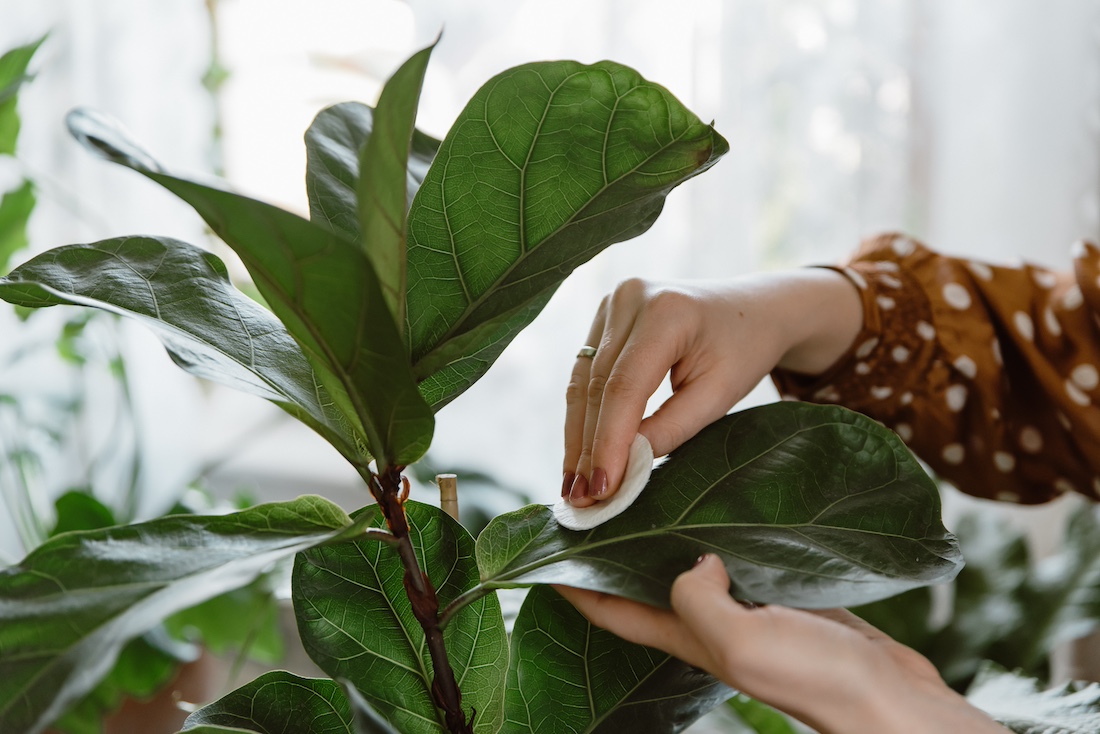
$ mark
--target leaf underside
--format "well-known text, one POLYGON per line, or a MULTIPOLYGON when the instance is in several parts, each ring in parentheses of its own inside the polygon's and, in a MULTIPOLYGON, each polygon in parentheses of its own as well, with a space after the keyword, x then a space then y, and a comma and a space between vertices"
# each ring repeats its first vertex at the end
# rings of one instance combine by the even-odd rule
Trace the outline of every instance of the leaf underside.
POLYGON ((511 636, 511 665, 508 677, 503 734, 540 734, 548 732, 663 734, 680 731, 701 716, 730 697, 730 689, 710 675, 663 652, 626 642, 609 632, 592 626, 571 604, 548 586, 532 588, 521 609, 511 636))
POLYGON ((985 664, 966 694, 970 703, 985 711, 1016 734, 1094 734, 1100 730, 1100 683, 1068 683, 1043 691, 1036 680, 1006 671, 994 664, 985 664))
MULTIPOLYGON (((447 731, 430 695, 433 670, 422 629, 414 616, 403 585, 404 568, 395 549, 378 543, 351 542, 317 548, 297 556, 293 576, 295 610, 302 641, 311 658, 332 678, 345 679, 357 688, 372 707, 402 733, 447 731)), ((474 731, 495 734, 502 718, 504 677, 507 664, 507 639, 497 596, 491 594, 464 608, 446 629, 444 638, 467 714, 475 708, 474 731)), ((419 563, 436 588, 441 608, 475 585, 478 579, 472 538, 459 524, 437 508, 410 501, 405 504, 411 536, 419 563)), ((380 528, 385 524, 378 506, 369 506, 356 517, 380 528)))

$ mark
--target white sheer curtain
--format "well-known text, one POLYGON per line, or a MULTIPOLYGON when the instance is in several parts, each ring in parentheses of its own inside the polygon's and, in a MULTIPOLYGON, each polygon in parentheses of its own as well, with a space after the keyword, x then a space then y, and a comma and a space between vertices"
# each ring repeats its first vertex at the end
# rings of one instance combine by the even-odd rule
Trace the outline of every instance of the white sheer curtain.
MULTIPOLYGON (((700 278, 837 260, 876 230, 905 229, 940 249, 998 259, 1021 257, 1064 266, 1070 241, 1099 234, 1100 140, 1100 6, 1090 0, 1056 2, 912 0, 602 0, 443 2, 439 0, 218 0, 216 38, 229 78, 215 100, 199 84, 210 60, 212 37, 205 4, 199 0, 41 0, 0 9, 0 40, 6 48, 52 26, 39 78, 26 92, 23 160, 58 185, 46 188, 32 234, 37 248, 137 231, 205 241, 196 217, 153 185, 85 155, 63 134, 61 116, 73 104, 92 104, 121 117, 156 155, 181 168, 208 173, 218 160, 211 130, 219 122, 225 176, 247 193, 304 211, 302 132, 317 109, 343 99, 373 100, 381 82, 402 58, 443 31, 424 90, 420 126, 440 136, 480 84, 507 66, 543 58, 616 59, 665 85, 729 139, 732 151, 716 168, 673 193, 657 226, 637 240, 617 245, 571 276, 536 323, 521 335, 484 380, 440 414, 432 453, 442 466, 477 465, 547 502, 559 488, 563 393, 571 363, 600 297, 624 277, 700 278)), ((217 390, 200 391, 173 372, 151 339, 138 336, 144 360, 150 361, 151 429, 168 422, 164 456, 202 458, 234 444, 257 421, 269 421, 278 412, 258 401, 217 390)), ((220 475, 228 483, 246 480, 274 494, 353 487, 356 478, 320 440, 286 422, 225 465, 220 475)), ((772 399, 767 385, 752 400, 772 399)))

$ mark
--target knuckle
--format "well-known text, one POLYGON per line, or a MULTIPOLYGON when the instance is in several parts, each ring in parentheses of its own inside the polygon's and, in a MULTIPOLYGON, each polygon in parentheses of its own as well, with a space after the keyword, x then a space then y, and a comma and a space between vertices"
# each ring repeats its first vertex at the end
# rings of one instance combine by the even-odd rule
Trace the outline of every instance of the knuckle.
POLYGON ((603 375, 594 375, 588 381, 586 388, 587 399, 590 406, 598 407, 602 400, 610 378, 603 375))
POLYGON ((571 406, 583 404, 588 395, 588 386, 587 382, 582 380, 578 377, 574 376, 567 386, 565 396, 567 405, 571 406))
POLYGON ((636 391, 634 381, 622 372, 615 372, 606 379, 601 387, 603 395, 612 400, 620 400, 628 398, 634 395, 636 391))

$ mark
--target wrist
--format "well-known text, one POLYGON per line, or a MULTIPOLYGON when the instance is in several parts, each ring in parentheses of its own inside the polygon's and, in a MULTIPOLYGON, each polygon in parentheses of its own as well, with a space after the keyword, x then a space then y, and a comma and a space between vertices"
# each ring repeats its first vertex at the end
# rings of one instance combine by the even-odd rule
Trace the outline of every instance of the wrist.
POLYGON ((780 306, 782 323, 790 336, 787 348, 776 367, 811 375, 821 374, 834 364, 848 351, 863 327, 863 308, 860 295, 854 284, 839 272, 824 268, 809 268, 783 274, 781 288, 786 294, 780 306))

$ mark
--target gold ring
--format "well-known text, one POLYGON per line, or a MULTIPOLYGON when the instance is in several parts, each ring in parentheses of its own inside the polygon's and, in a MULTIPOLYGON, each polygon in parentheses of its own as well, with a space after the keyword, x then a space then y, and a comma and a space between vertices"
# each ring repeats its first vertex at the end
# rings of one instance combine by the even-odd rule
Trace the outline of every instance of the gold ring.
POLYGON ((595 357, 597 351, 596 347, 588 346, 587 345, 580 348, 579 352, 577 354, 577 358, 586 358, 591 359, 595 357))

